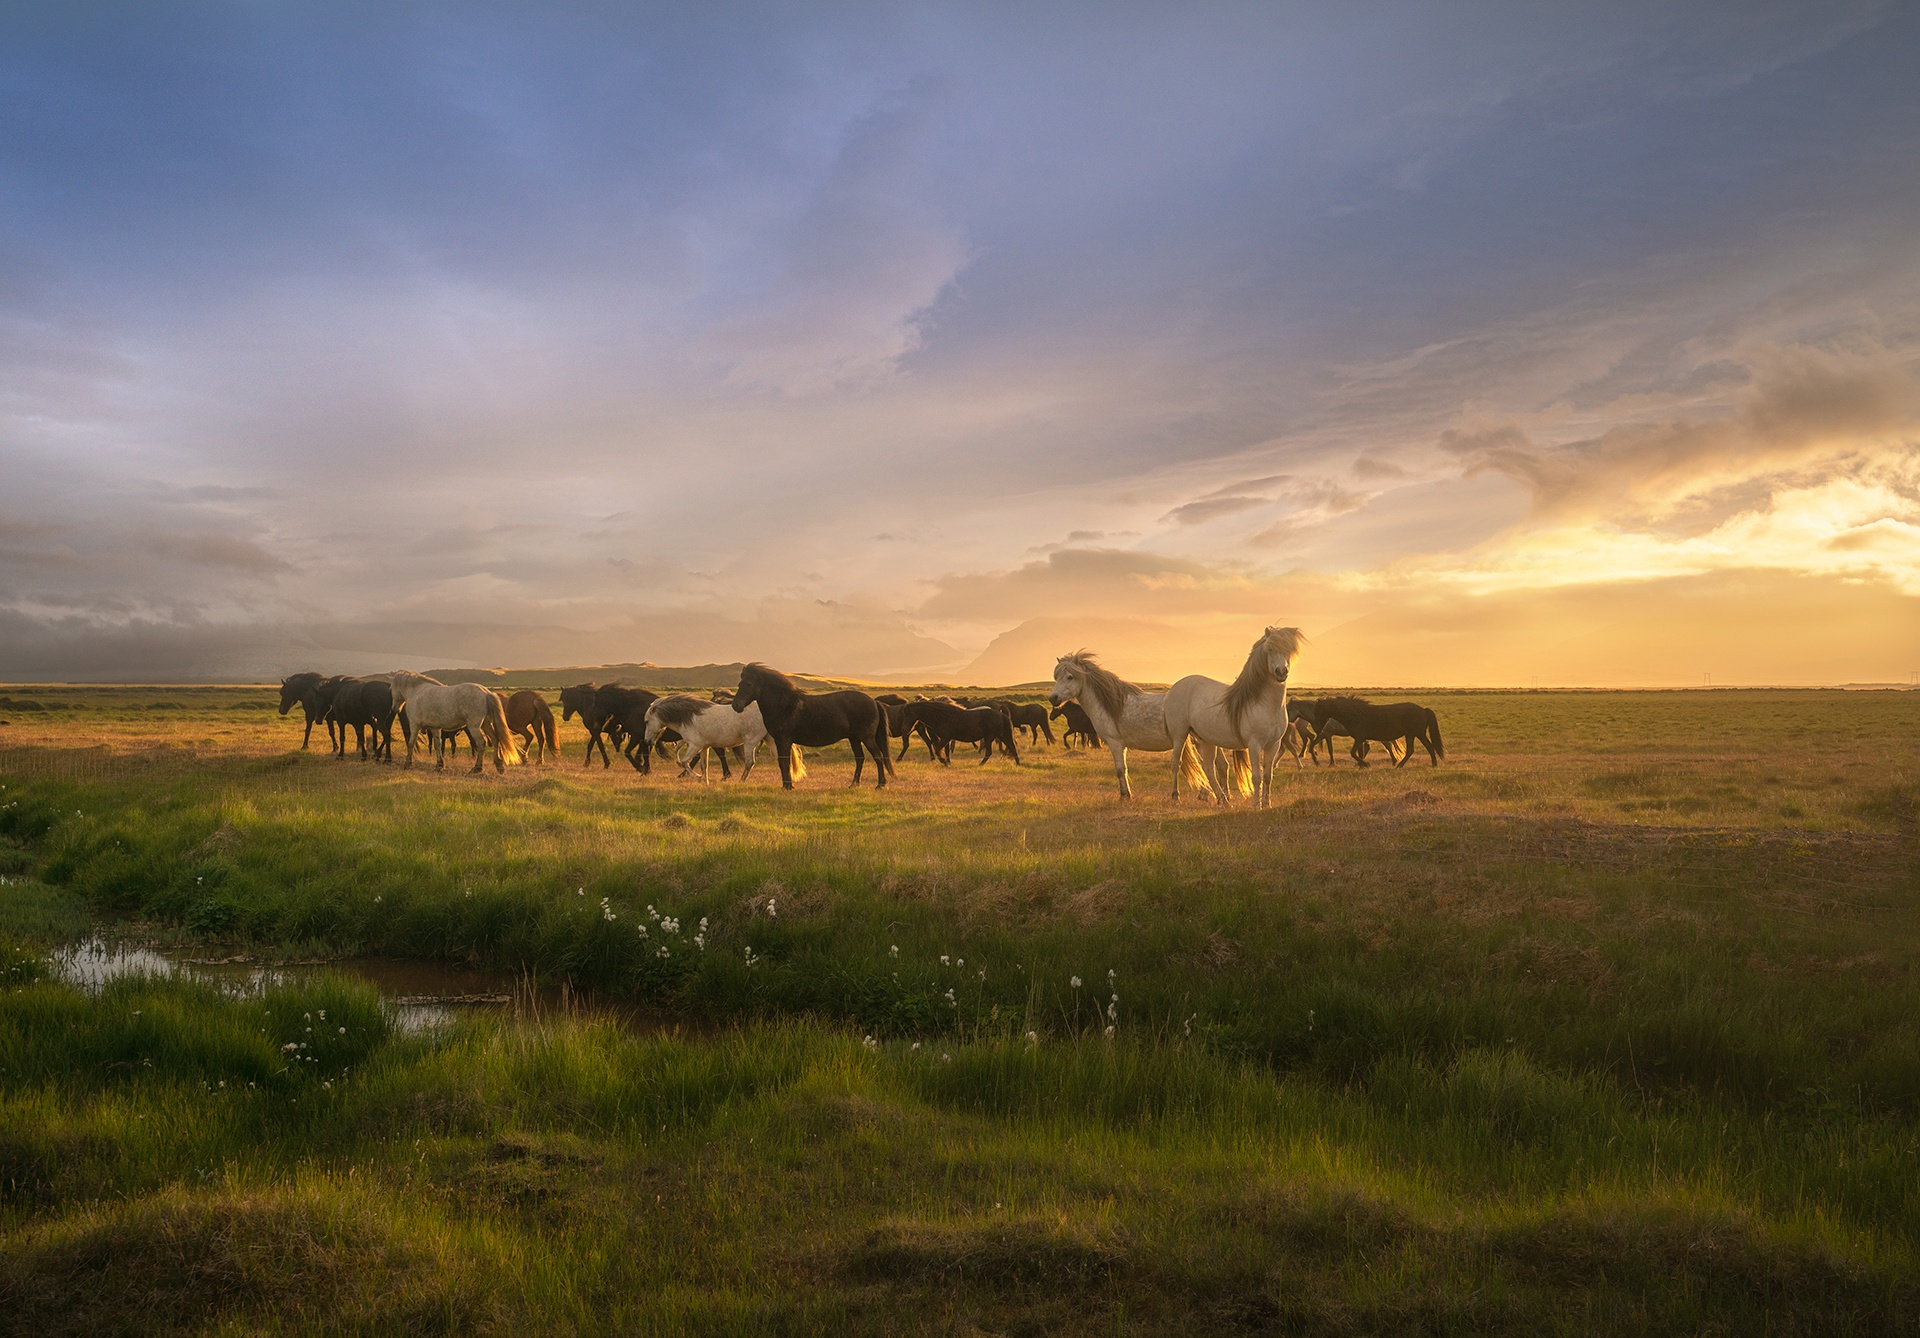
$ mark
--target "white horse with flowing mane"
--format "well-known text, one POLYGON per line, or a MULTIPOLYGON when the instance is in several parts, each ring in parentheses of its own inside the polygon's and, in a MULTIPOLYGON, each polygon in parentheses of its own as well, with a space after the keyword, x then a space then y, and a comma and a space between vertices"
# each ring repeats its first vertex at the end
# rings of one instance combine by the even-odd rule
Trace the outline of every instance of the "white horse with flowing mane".
POLYGON ((474 774, 484 770, 484 755, 479 743, 482 738, 493 751, 496 769, 503 772, 508 761, 519 763, 522 754, 510 731, 499 696, 483 686, 470 683, 446 685, 430 677, 408 671, 397 671, 385 676, 391 685, 396 711, 405 710, 408 727, 405 732, 408 768, 413 764, 413 737, 415 730, 433 730, 438 768, 444 768, 447 731, 464 730, 473 746, 474 774))
MULTIPOLYGON (((1223 767, 1232 774, 1214 776, 1222 795, 1249 793, 1248 769, 1257 806, 1265 808, 1269 804, 1271 772, 1280 755, 1289 727, 1286 687, 1291 665, 1305 638, 1298 627, 1269 627, 1254 644, 1238 677, 1231 686, 1198 674, 1180 679, 1166 693, 1164 710, 1168 735, 1178 738, 1192 737, 1228 754, 1223 767)), ((1176 794, 1180 777, 1176 767, 1176 794)))
POLYGON ((1082 650, 1059 658, 1049 699, 1055 708, 1076 700, 1086 712, 1098 734, 1111 750, 1122 799, 1132 798, 1126 759, 1127 749, 1175 753, 1175 799, 1182 776, 1200 793, 1212 791, 1189 736, 1169 733, 1164 710, 1167 693, 1149 693, 1102 667, 1090 651, 1082 650))
MULTIPOLYGON (((750 703, 744 712, 734 712, 726 705, 681 694, 660 697, 647 707, 644 725, 645 746, 652 748, 667 729, 674 729, 683 739, 678 780, 688 777, 696 760, 701 763, 701 782, 707 782, 706 756, 709 749, 733 749, 743 765, 738 779, 745 781, 753 767, 759 746, 768 736, 758 703, 750 703)), ((803 778, 806 772, 795 749, 792 772, 795 779, 803 778)))

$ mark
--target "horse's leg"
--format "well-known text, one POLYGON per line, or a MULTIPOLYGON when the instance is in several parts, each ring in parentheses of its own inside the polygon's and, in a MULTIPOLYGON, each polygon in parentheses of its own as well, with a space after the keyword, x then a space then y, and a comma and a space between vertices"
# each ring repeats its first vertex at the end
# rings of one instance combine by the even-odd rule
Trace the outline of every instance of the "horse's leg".
POLYGON ((473 725, 464 726, 464 732, 474 759, 474 764, 471 771, 474 775, 483 771, 485 760, 485 749, 483 741, 473 725))
MULTIPOLYGON (((860 782, 864 765, 866 751, 861 742, 850 730, 848 737, 848 743, 855 759, 855 771, 850 785, 857 786, 860 782)), ((876 762, 876 767, 883 765, 876 762)))
POLYGON ((1132 798, 1127 768, 1125 744, 1117 742, 1108 742, 1113 761, 1114 770, 1117 780, 1121 799, 1127 800, 1132 798))
POLYGON ((794 789, 792 777, 792 743, 790 739, 775 738, 776 755, 783 788, 789 790, 794 789))

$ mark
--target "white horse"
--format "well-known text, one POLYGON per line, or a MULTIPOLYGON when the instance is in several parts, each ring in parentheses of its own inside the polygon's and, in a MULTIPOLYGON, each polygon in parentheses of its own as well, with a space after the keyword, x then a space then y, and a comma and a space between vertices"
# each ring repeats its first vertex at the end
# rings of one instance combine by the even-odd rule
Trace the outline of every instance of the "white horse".
POLYGON ((485 765, 479 738, 492 748, 496 769, 503 772, 508 761, 519 762, 522 754, 508 727, 501 701, 495 693, 475 683, 446 685, 430 677, 407 671, 396 671, 388 675, 396 710, 406 709, 407 767, 413 765, 413 732, 423 729, 433 732, 437 768, 444 768, 447 731, 464 730, 473 746, 473 773, 480 773, 485 765))
POLYGON ((1149 693, 1100 666, 1091 652, 1083 650, 1059 658, 1049 699, 1054 707, 1077 700, 1112 753, 1122 800, 1132 798, 1125 755, 1129 748, 1153 752, 1175 752, 1175 799, 1183 775, 1198 792, 1210 793, 1211 788, 1189 737, 1168 733, 1164 709, 1166 693, 1149 693))
MULTIPOLYGON (((659 698, 647 707, 644 725, 645 747, 652 748, 667 729, 677 730, 683 741, 680 778, 688 777, 697 758, 701 763, 701 780, 707 780, 706 759, 708 749, 735 749, 742 763, 740 778, 744 782, 753 767, 761 742, 768 738, 758 702, 749 704, 743 712, 735 712, 723 704, 678 694, 659 698)), ((796 779, 805 775, 796 749, 793 772, 796 779)))
MULTIPOLYGON (((1251 790, 1260 808, 1269 805, 1271 772, 1290 728, 1285 684, 1304 637, 1298 627, 1268 627, 1253 645, 1242 670, 1231 686, 1201 675, 1191 675, 1176 682, 1167 692, 1164 710, 1169 736, 1191 737, 1231 755, 1224 768, 1232 774, 1214 777, 1223 795, 1248 793, 1247 770, 1251 771, 1251 790)), ((1177 795, 1179 776, 1177 767, 1174 782, 1177 795)))

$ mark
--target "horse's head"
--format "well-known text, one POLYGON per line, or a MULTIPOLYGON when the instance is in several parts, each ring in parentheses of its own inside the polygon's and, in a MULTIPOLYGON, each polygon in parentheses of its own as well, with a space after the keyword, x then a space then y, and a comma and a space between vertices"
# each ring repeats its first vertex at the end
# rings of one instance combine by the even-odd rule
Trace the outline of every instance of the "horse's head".
POLYGON ((1298 627, 1267 627, 1259 644, 1267 654, 1267 669, 1274 681, 1284 685, 1288 680, 1291 662, 1297 655, 1305 638, 1298 627))
POLYGON ((744 713, 745 709, 759 699, 759 694, 768 682, 760 665, 748 664, 743 666, 738 684, 729 704, 735 713, 744 713))
POLYGON ((294 685, 291 677, 282 680, 278 714, 283 717, 288 715, 293 706, 300 701, 303 695, 302 687, 294 685))
POLYGON ((590 682, 563 688, 560 693, 563 722, 571 720, 574 714, 579 713, 584 718, 587 710, 592 704, 596 691, 596 686, 590 682))
POLYGON ((1063 706, 1068 702, 1078 700, 1084 688, 1084 678, 1076 656, 1062 656, 1057 662, 1054 674, 1054 686, 1049 694, 1049 702, 1055 708, 1063 706))

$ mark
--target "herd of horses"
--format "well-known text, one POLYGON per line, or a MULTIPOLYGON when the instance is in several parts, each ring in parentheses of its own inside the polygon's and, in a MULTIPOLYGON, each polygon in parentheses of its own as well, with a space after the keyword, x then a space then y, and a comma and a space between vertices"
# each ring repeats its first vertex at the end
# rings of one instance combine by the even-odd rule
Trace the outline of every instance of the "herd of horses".
MULTIPOLYGON (((1384 746, 1391 764, 1404 767, 1418 744, 1434 766, 1446 755, 1435 712, 1413 702, 1379 705, 1359 697, 1289 698, 1285 685, 1303 640, 1298 628, 1268 627, 1232 684, 1193 674, 1156 693, 1119 678, 1085 650, 1060 657, 1046 705, 997 698, 873 696, 857 690, 809 692, 781 671, 756 662, 743 667, 737 687, 703 697, 587 682, 560 690, 561 721, 578 717, 587 735, 586 766, 598 751, 604 769, 611 766, 609 746, 646 774, 656 756, 677 760, 682 777, 708 774, 709 757, 718 756, 723 778, 750 775, 760 744, 771 739, 784 788, 806 775, 802 749, 848 743, 858 785, 870 759, 881 788, 919 739, 931 760, 950 766, 954 744, 973 743, 983 766, 998 752, 1019 765, 1022 730, 1028 747, 1055 743, 1053 723, 1062 724, 1061 745, 1109 748, 1122 799, 1131 797, 1127 752, 1171 753, 1173 797, 1183 786, 1226 802, 1237 795, 1268 805, 1272 771, 1282 756, 1334 763, 1334 738, 1346 738, 1355 765, 1366 768, 1372 744, 1384 746)), ((325 726, 335 754, 345 757, 349 729, 361 759, 390 761, 396 723, 412 766, 417 738, 433 751, 439 768, 464 736, 479 773, 490 751, 496 766, 560 753, 552 709, 536 690, 500 693, 475 684, 446 684, 417 673, 398 671, 364 678, 300 672, 282 681, 279 712, 304 711, 306 749, 316 723, 325 726)))

